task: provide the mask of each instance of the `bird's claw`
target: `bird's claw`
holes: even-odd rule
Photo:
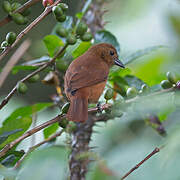
[[[98,113],[102,113],[103,109],[102,110],[101,103],[99,101],[97,104],[97,111]]]

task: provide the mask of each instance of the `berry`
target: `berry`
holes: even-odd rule
[[[37,82],[40,78],[39,74],[37,74],[28,79],[28,81],[29,83],[33,83]]]
[[[176,84],[177,80],[177,78],[175,74],[174,73],[169,71],[169,72],[166,73],[167,79],[168,79],[170,83],[175,84]]]
[[[1,48],[3,49],[8,46],[8,42],[7,41],[3,41],[1,44]]]
[[[11,16],[13,20],[16,24],[21,25],[25,24],[25,18],[19,13],[15,13],[11,15]]]
[[[19,93],[24,94],[27,92],[28,88],[25,83],[21,82],[18,84],[17,90]]]
[[[68,5],[64,3],[59,3],[58,6],[62,8],[61,9],[64,11],[62,12],[66,12],[68,9]]]
[[[44,8],[45,7],[52,5],[54,2],[53,0],[43,0],[42,5],[43,3]]]
[[[77,27],[76,32],[76,34],[81,36],[86,32],[88,27],[87,26],[84,22],[80,22]]]
[[[4,11],[8,13],[12,11],[12,9],[11,4],[7,1],[3,1],[2,7]]]
[[[92,38],[92,34],[88,32],[85,32],[84,35],[83,35],[79,38],[83,41],[90,41]]]
[[[126,94],[128,98],[133,98],[137,95],[137,91],[135,87],[130,87],[129,89],[128,87]]]
[[[67,30],[63,27],[61,26],[57,28],[56,31],[57,34],[62,37],[66,37],[67,35]]]
[[[172,85],[168,80],[165,80],[161,81],[161,86],[163,89],[167,89],[172,87]]]
[[[12,32],[9,32],[6,36],[6,40],[9,45],[10,43],[10,45],[14,43],[16,39],[16,33]]]
[[[68,103],[65,103],[61,109],[62,114],[66,114],[67,113],[70,106],[70,105],[69,101]]]
[[[20,7],[21,7],[21,4],[17,2],[13,2],[15,3],[12,3],[11,7],[12,5],[12,11],[14,11]]]
[[[56,16],[56,20],[60,22],[64,22],[66,19],[66,15],[62,14],[64,15],[58,16]]]
[[[54,12],[55,17],[59,17],[63,15],[63,9],[62,11],[61,7],[57,6],[54,6],[52,9],[53,14]]]
[[[113,90],[112,89],[108,89],[105,94],[104,97],[106,100],[110,100],[113,96]]]
[[[66,40],[69,45],[74,45],[77,41],[76,37],[72,34],[68,35],[68,36]]]

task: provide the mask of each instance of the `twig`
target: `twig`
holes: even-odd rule
[[[11,57],[10,59],[5,66],[0,74],[0,86],[1,88],[3,84],[9,73],[13,67],[19,60],[23,55],[29,47],[30,45],[30,40],[25,40],[27,41],[24,41],[21,45],[15,52]]]
[[[27,9],[35,4],[40,1],[42,0],[29,0],[29,1],[22,5],[21,7],[14,11],[14,13],[18,12],[19,13],[23,12],[26,8]],[[12,19],[8,16],[6,17],[0,21],[0,27],[10,22],[11,20]]]
[[[6,154],[10,149],[23,140],[39,131],[50,125],[60,121],[62,119],[66,117],[65,115],[59,115],[57,116],[51,120],[48,121],[28,131],[18,138],[5,146],[0,152],[0,158]],[[98,111],[98,110],[97,106],[96,108],[90,108],[88,111],[88,113],[93,113]],[[108,104],[105,104],[100,108],[105,109],[106,109],[110,107],[112,105]]]
[[[26,138],[32,135],[48,126],[54,123],[58,122],[64,117],[66,116],[57,115],[59,116],[57,116],[54,118],[34,128],[28,131],[21,136],[19,137],[15,140],[5,146],[0,152],[0,158],[4,156],[7,152],[20,142]]]
[[[0,55],[0,59],[1,61],[3,57],[8,54],[11,49],[12,51],[13,46],[14,48],[20,40],[34,27],[46,17],[51,11],[53,7],[54,6],[61,2],[61,0],[56,0],[53,5],[46,7],[46,8],[40,16],[39,16],[30,24],[18,35],[15,42],[10,46],[6,47],[2,53]]]
[[[58,132],[48,138],[41,142],[29,148],[29,150],[18,160],[20,161],[17,161],[13,169],[15,170],[15,169],[19,168],[20,165],[25,158],[34,150],[40,146],[52,140],[61,135],[64,131],[65,130],[62,130]]]
[[[29,74],[17,83],[13,89],[11,91],[4,99],[1,103],[0,105],[0,109],[1,109],[8,103],[9,99],[13,96],[17,89],[18,85],[19,82],[23,82],[27,80],[36,74],[40,72],[46,68],[54,62],[55,62],[56,58],[65,50],[68,45],[66,44],[65,43],[64,47],[62,47],[54,57],[48,62],[42,66],[40,68]]]
[[[160,148],[157,148],[157,147],[148,155],[139,163],[128,172],[120,179],[123,180],[128,176],[134,171],[138,168],[146,161],[154,155],[160,151]]]

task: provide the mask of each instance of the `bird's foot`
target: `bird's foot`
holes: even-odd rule
[[[97,107],[97,111],[98,113],[102,113],[103,109],[102,110],[101,103],[99,101],[96,106]]]

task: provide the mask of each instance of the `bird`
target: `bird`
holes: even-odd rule
[[[66,116],[69,121],[78,122],[82,123],[87,121],[88,117],[88,103],[97,103],[105,87],[107,81],[110,68],[114,65],[120,66],[121,68],[125,68],[122,62],[118,59],[118,55],[116,50],[114,46],[108,43],[100,43],[92,46],[83,54],[71,62],[71,63],[66,71],[64,78],[64,90],[66,95],[70,102],[70,106]]]

